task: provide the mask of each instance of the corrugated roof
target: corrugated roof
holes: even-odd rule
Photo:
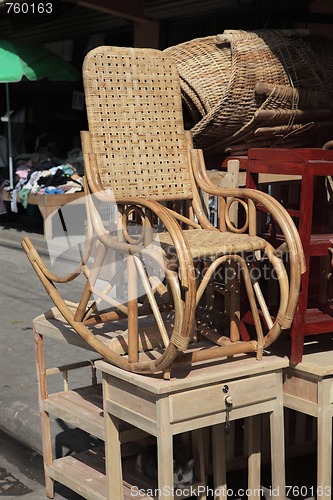
[[[133,32],[133,21],[85,7],[77,5],[74,0],[52,0],[52,15],[29,14],[21,15],[17,14],[7,15],[6,0],[0,0],[0,36],[6,37],[18,40],[28,40],[32,43],[44,43],[58,41],[65,39],[76,39],[83,36],[101,33],[107,34]],[[267,24],[267,12],[271,13],[269,20],[272,24],[276,17],[279,22],[292,14],[306,13],[309,0],[280,0],[276,2],[268,0],[142,0],[145,14],[151,19],[164,21],[169,20],[171,28],[177,31],[183,24],[210,19],[217,20],[221,24],[223,19],[227,20],[229,26],[239,27],[251,23],[261,27]],[[129,12],[131,4],[130,0],[123,0]],[[114,0],[109,0],[102,4],[112,6]],[[23,0],[16,0],[16,3],[29,3]],[[118,9],[121,3],[117,0],[116,4]],[[276,8],[280,15],[275,14]],[[281,12],[286,15],[281,17]]]
[[[6,13],[5,0],[0,0],[0,32],[2,36],[18,40],[28,40],[32,43],[45,43],[70,38],[75,38],[85,35],[107,32],[132,30],[134,24],[128,20],[91,9],[79,6],[74,3],[58,0],[53,3],[53,15],[26,14],[22,15],[15,14],[10,16]],[[175,20],[209,14],[215,12],[225,12],[229,15],[246,12],[247,7],[252,4],[253,0],[151,0],[147,0],[143,3],[148,18],[164,20],[168,19]],[[16,0],[22,3],[23,0]]]
[[[186,16],[193,16],[225,11],[229,14],[235,13],[246,10],[247,5],[253,4],[253,0],[244,0],[240,1],[236,0],[171,0],[146,0],[145,5],[145,11],[148,17],[151,17],[157,19],[171,19]]]
[[[1,36],[17,40],[29,40],[30,43],[43,43],[72,38],[76,38],[80,36],[116,30],[131,30],[133,25],[130,21],[93,10],[64,2],[60,2],[52,15],[15,15],[9,16],[0,14],[0,30]],[[2,5],[2,12],[4,8]]]

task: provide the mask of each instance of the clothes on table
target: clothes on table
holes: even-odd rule
[[[8,187],[9,185],[9,181],[6,179],[0,179],[0,215],[4,214],[7,212],[6,209],[5,204],[2,198],[2,190]]]
[[[15,177],[16,182],[11,197],[11,209],[14,213],[18,211],[17,204],[19,200],[25,208],[27,207],[29,194],[43,194],[47,195],[79,192],[83,190],[83,186],[82,177],[77,174],[76,170],[71,164],[57,165],[53,161],[47,160],[40,163],[34,167],[31,162],[21,164],[16,168]]]

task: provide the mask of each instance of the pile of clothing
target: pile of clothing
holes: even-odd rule
[[[12,193],[12,211],[17,211],[17,203],[19,200],[26,209],[28,202],[28,197],[30,193],[35,194],[61,194],[78,192],[83,190],[83,185],[82,178],[76,171],[75,167],[68,163],[61,165],[57,165],[51,160],[45,160],[36,165],[30,160],[21,164],[16,168],[15,175],[15,186]]]

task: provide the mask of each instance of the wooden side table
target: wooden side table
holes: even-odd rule
[[[37,205],[43,218],[44,226],[44,235],[47,239],[52,237],[52,223],[50,218],[48,217],[61,209],[64,205],[75,202],[84,204],[84,198],[85,194],[82,190],[81,192],[62,194],[29,194],[28,199],[28,204]],[[10,210],[8,203],[12,200],[9,191],[2,190],[3,201],[7,202],[7,210]]]
[[[224,426],[226,421],[249,417],[254,431],[257,415],[270,413],[270,426],[272,485],[279,494],[280,500],[285,498],[284,426],[283,417],[282,382],[282,370],[289,363],[286,359],[275,356],[266,356],[259,362],[251,357],[242,355],[209,364],[200,364],[190,367],[175,367],[172,372],[173,378],[169,381],[163,380],[161,376],[144,376],[127,372],[102,361],[96,361],[96,368],[102,372],[103,386],[106,462],[108,500],[118,500],[126,498],[132,485],[123,480],[123,474],[118,425],[120,419],[156,437],[158,450],[158,500],[169,500],[173,498],[173,436],[184,432],[202,429],[213,425],[213,460],[215,496],[216,500],[227,499],[227,493],[224,445]],[[249,475],[248,487],[252,493],[248,498],[260,499],[260,432],[252,432],[249,442],[249,459],[248,463]]]
[[[104,435],[103,400],[101,383],[97,381],[95,362],[92,358],[94,351],[66,322],[57,309],[53,309],[37,317],[33,321],[39,401],[46,493],[49,498],[54,498],[54,480],[60,483],[86,498],[97,500],[106,500],[106,479],[104,469],[104,448],[96,450],[88,450],[81,456],[70,455],[55,458],[52,449],[51,417],[62,419],[66,424],[79,429],[103,441]],[[47,367],[45,360],[45,337],[64,344],[68,350],[71,345],[82,348],[82,357],[80,361],[74,363],[63,365],[61,355],[57,366]],[[113,330],[102,325],[97,325],[92,328],[96,337],[106,343],[119,333],[115,324]],[[144,433],[137,429],[121,424],[121,439],[122,443],[132,442],[143,437]],[[50,393],[48,389],[48,379],[54,376],[63,376],[63,389]],[[70,380],[77,369],[81,370],[80,376],[84,380],[81,387],[72,387]]]
[[[317,422],[317,498],[332,498],[332,427],[333,405],[333,342],[328,343],[311,343],[305,346],[302,362],[296,365],[292,365],[285,371],[283,388],[284,396],[284,406],[302,413],[315,417]]]

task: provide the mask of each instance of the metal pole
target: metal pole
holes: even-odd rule
[[[8,157],[9,165],[9,173],[10,189],[12,190],[14,187],[14,180],[13,163],[12,142],[11,128],[10,111],[9,86],[7,82],[5,83],[6,89],[6,103],[8,115],[7,127],[8,139],[8,149],[9,159]]]

